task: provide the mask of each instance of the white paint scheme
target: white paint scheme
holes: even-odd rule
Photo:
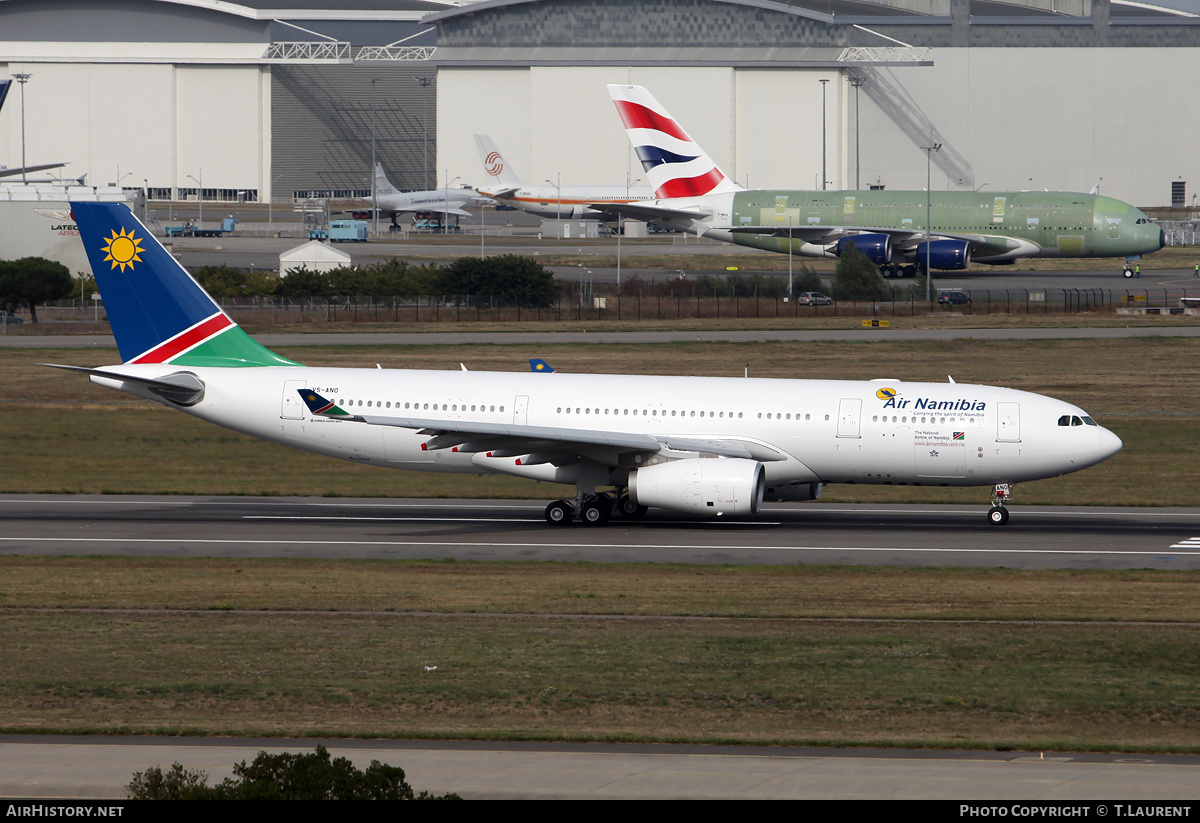
[[[730,461],[763,466],[769,499],[809,499],[788,486],[830,483],[990,486],[1058,476],[1092,466],[1115,454],[1123,444],[1111,431],[1094,424],[1058,425],[1061,417],[1087,418],[1082,409],[1052,398],[1016,390],[970,384],[551,374],[288,367],[232,368],[122,365],[104,368],[105,373],[154,378],[182,372],[192,373],[205,385],[203,400],[183,412],[243,433],[322,455],[385,467],[438,472],[499,473],[577,485],[583,496],[601,487],[629,485],[629,472],[675,460]],[[441,449],[431,433],[470,427],[504,426],[510,439],[538,433],[542,446],[520,446],[506,457],[455,450],[444,436]],[[293,399],[301,387],[316,392],[362,420],[315,416]],[[92,374],[96,382],[171,406],[138,384]],[[601,445],[604,441],[643,440],[654,446]],[[740,450],[751,457],[718,457],[705,448],[732,453]],[[960,410],[929,411],[929,404],[960,406]],[[492,454],[499,452],[506,437],[493,437]],[[490,439],[481,435],[457,437],[457,441]],[[731,505],[708,512],[743,510]]]
[[[626,203],[653,199],[653,192],[648,186],[542,185],[526,185],[487,135],[476,134],[475,138],[477,149],[485,171],[491,182],[486,186],[477,188],[479,192],[499,202],[543,218],[558,219],[600,219],[603,215],[590,208],[590,204],[607,202]]]
[[[362,198],[370,205],[375,205],[377,200],[380,213],[395,215],[403,213],[430,212],[448,215],[463,216],[470,216],[464,207],[480,199],[473,191],[452,187],[425,191],[401,192],[392,185],[384,172],[381,164],[377,163],[375,167],[375,184],[376,198]]]

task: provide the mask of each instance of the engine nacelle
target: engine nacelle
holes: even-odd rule
[[[765,470],[760,462],[739,458],[690,458],[639,468],[629,474],[629,496],[636,504],[693,514],[752,514],[760,511],[765,489]]]
[[[953,240],[945,239],[919,244],[917,248],[917,260],[923,270],[926,265],[926,257],[928,253],[930,268],[942,270],[959,270],[967,268],[971,262],[970,243],[964,240]]]
[[[823,490],[824,483],[812,482],[788,485],[768,486],[765,491],[764,500],[776,502],[799,502],[819,499]]]
[[[840,257],[848,244],[852,243],[857,250],[865,255],[868,259],[877,264],[886,264],[891,262],[892,251],[891,244],[891,238],[888,234],[872,233],[864,233],[838,240],[835,253]]]

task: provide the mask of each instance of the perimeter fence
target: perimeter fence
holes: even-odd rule
[[[1122,310],[1159,314],[1195,313],[1200,310],[1200,284],[1195,288],[1106,289],[1052,288],[1041,290],[977,288],[950,291],[945,303],[897,293],[896,299],[875,301],[836,301],[828,305],[811,305],[800,300],[777,297],[650,295],[592,297],[581,301],[577,296],[543,307],[511,305],[499,297],[439,295],[410,297],[276,298],[231,298],[219,301],[226,312],[243,326],[375,323],[509,323],[747,319],[793,319],[797,321],[818,317],[896,318],[944,314],[971,315],[1031,315],[1115,312]],[[103,302],[88,300],[82,307],[77,299],[39,308],[39,322],[8,325],[6,333],[50,334],[68,331],[64,326],[88,328],[106,326]]]

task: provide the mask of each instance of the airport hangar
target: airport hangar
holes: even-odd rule
[[[0,164],[20,164],[23,90],[27,163],[70,161],[64,175],[149,191],[152,198],[193,196],[202,183],[206,200],[289,200],[295,193],[367,191],[372,150],[401,189],[483,183],[472,134],[489,133],[517,172],[530,183],[617,183],[642,177],[604,87],[607,82],[645,84],[735,180],[751,186],[796,187],[923,189],[928,146],[940,142],[929,176],[935,189],[1093,189],[1148,207],[1186,198],[1186,180],[1196,180],[1194,141],[1200,130],[1200,110],[1185,103],[1187,83],[1200,69],[1200,15],[1127,0],[492,0],[456,3],[429,0],[242,0],[0,0],[0,76],[30,74],[25,87],[15,85],[0,119]]]

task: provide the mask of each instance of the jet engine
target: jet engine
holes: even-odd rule
[[[836,254],[840,257],[845,250],[847,245],[853,243],[855,248],[873,262],[880,265],[890,263],[892,254],[890,235],[878,233],[863,233],[840,239],[837,243]]]
[[[752,460],[737,458],[690,458],[639,468],[629,474],[629,496],[636,504],[693,514],[752,514],[758,512],[763,501],[765,486],[765,472],[762,464]]]
[[[942,270],[959,270],[967,268],[970,263],[970,242],[963,240],[952,240],[946,239],[919,244],[917,248],[917,260],[923,270],[926,265],[926,257],[928,253],[930,268]]]
[[[764,497],[766,500],[780,502],[799,502],[819,499],[822,493],[824,484],[817,482],[808,482],[789,485],[767,486]]]

